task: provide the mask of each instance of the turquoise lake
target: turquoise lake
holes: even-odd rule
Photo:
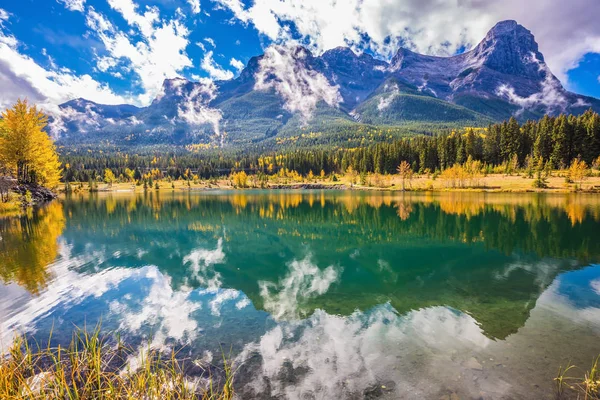
[[[43,342],[52,331],[52,342],[69,343],[74,327],[101,325],[105,332],[117,332],[133,346],[181,350],[182,355],[205,365],[220,365],[224,353],[237,364],[235,388],[242,399],[554,399],[554,379],[560,366],[572,363],[586,370],[600,353],[600,196],[577,194],[403,193],[343,191],[215,191],[175,193],[149,192],[144,194],[114,193],[69,196],[20,218],[0,220],[0,343],[4,350],[16,333],[26,333]]]

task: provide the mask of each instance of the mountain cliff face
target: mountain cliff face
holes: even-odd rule
[[[390,68],[394,75],[430,91],[437,97],[451,102],[455,96],[465,93],[484,95],[494,95],[501,84],[510,84],[518,87],[516,94],[524,97],[540,91],[540,85],[547,76],[543,56],[540,52],[532,34],[514,21],[505,21],[496,25],[474,49],[453,57],[436,57],[420,55],[401,48],[391,62]]]
[[[261,56],[253,57],[237,78],[228,81],[194,82],[179,78],[166,80],[160,93],[150,106],[141,108],[126,105],[106,106],[79,99],[60,105],[64,115],[50,125],[64,142],[102,139],[115,143],[182,143],[199,142],[232,145],[261,141],[272,137],[296,134],[299,129],[317,130],[340,126],[351,127],[363,123],[379,125],[402,125],[408,123],[470,124],[485,124],[515,116],[520,119],[538,118],[544,114],[581,113],[590,108],[600,112],[600,100],[568,92],[548,68],[532,33],[514,21],[504,21],[497,24],[474,49],[452,57],[437,57],[418,54],[402,47],[388,63],[365,53],[358,55],[348,48],[339,47],[325,52],[318,57],[302,47],[288,48],[273,45]]]

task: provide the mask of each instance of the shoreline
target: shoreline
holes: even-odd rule
[[[126,192],[133,193],[154,192],[234,190],[262,189],[267,190],[341,190],[407,192],[461,192],[484,193],[581,193],[600,194],[600,174],[595,171],[575,182],[570,179],[568,171],[556,170],[547,176],[538,179],[525,173],[506,174],[502,173],[482,175],[445,177],[438,174],[417,174],[402,178],[399,174],[347,174],[316,177],[311,176],[307,177],[298,176],[294,178],[274,175],[259,179],[254,175],[247,176],[242,185],[231,176],[207,179],[175,179],[155,177],[153,185],[144,187],[140,181],[126,181],[107,183],[70,182],[68,186],[70,193],[107,193]],[[57,192],[65,193],[65,184]]]
[[[0,204],[0,219],[20,217],[26,214],[28,209],[42,207],[59,198],[59,194],[43,186],[32,184],[18,184],[10,189],[9,200]]]
[[[296,183],[282,184],[278,183],[262,187],[258,186],[239,188],[228,185],[186,187],[182,185],[174,188],[170,187],[150,188],[145,189],[140,187],[126,188],[116,186],[112,188],[101,188],[97,190],[90,191],[86,188],[75,190],[68,194],[95,193],[150,193],[157,192],[161,193],[176,192],[240,191],[259,190],[286,191],[311,190],[344,191],[385,192],[414,193],[451,193],[455,192],[478,193],[507,193],[522,194],[543,193],[566,194],[600,194],[600,187],[586,187],[578,190],[573,187],[563,187],[551,186],[544,188],[501,186],[476,186],[454,187],[415,187],[403,189],[398,185],[384,186],[350,185],[342,183]],[[66,194],[63,188],[59,193]]]
[[[372,177],[372,179],[381,180],[380,185],[364,185],[352,183],[352,177],[342,175],[337,183],[329,180],[318,180],[311,182],[272,182],[263,187],[255,185],[243,188],[235,187],[225,178],[210,184],[205,180],[192,184],[187,181],[159,181],[159,188],[147,188],[131,183],[101,184],[96,190],[90,191],[85,183],[79,182],[69,184],[74,189],[67,193],[64,184],[54,191],[35,185],[20,185],[13,188],[14,198],[7,205],[5,210],[0,208],[0,219],[23,216],[30,207],[40,207],[66,195],[88,194],[108,194],[169,193],[231,191],[241,192],[253,190],[260,190],[280,192],[309,191],[359,191],[366,192],[421,193],[435,194],[440,193],[480,193],[513,194],[577,194],[600,195],[600,176],[592,176],[581,183],[581,190],[574,183],[567,184],[560,174],[548,178],[548,188],[536,188],[531,185],[534,179],[517,175],[507,176],[495,174],[479,178],[476,186],[448,187],[448,182],[423,175],[406,182],[403,190],[400,176],[393,175]],[[23,197],[28,190],[31,194],[30,203],[25,203]]]

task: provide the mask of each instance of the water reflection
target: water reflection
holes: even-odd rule
[[[485,243],[487,247],[510,253],[514,251],[532,252],[540,256],[569,256],[584,259],[599,253],[600,244],[590,239],[600,219],[600,200],[596,196],[574,195],[514,195],[471,193],[452,193],[416,195],[381,193],[343,193],[335,195],[323,192],[316,194],[273,192],[260,193],[235,192],[209,195],[196,194],[184,195],[151,193],[134,196],[103,196],[65,202],[66,210],[74,224],[82,220],[107,234],[117,235],[126,230],[130,240],[148,240],[130,231],[131,226],[162,230],[169,229],[212,233],[221,237],[225,224],[251,224],[259,228],[261,224],[278,225],[277,235],[294,236],[307,240],[316,240],[335,236],[337,225],[341,225],[343,238],[361,243],[375,241],[397,241],[400,237],[426,237],[430,239]],[[312,230],[303,228],[307,224],[325,229]],[[89,231],[85,226],[78,226],[83,231]],[[574,237],[585,241],[570,240]]]
[[[339,267],[329,266],[323,270],[313,263],[310,254],[302,260],[294,260],[287,265],[289,269],[285,276],[278,282],[259,281],[260,293],[263,303],[263,307],[270,313],[272,317],[278,320],[284,319],[294,319],[307,316],[308,312],[301,305],[319,296],[325,294],[331,285],[339,279],[342,269]]]
[[[547,385],[556,372],[556,366],[568,359],[591,361],[590,349],[598,349],[598,343],[580,342],[583,338],[596,341],[600,334],[600,316],[599,299],[595,297],[594,306],[579,308],[564,289],[571,283],[580,281],[579,272],[566,274],[543,292],[530,318],[518,332],[502,341],[490,340],[472,316],[451,308],[437,306],[414,310],[400,316],[388,303],[365,311],[356,311],[346,318],[318,310],[305,320],[283,323],[268,331],[258,341],[248,344],[237,359],[251,377],[245,387],[249,398],[373,398],[437,399],[441,398],[492,399],[551,399],[554,395]],[[600,265],[583,270],[589,276],[600,277]],[[592,293],[583,286],[577,286],[578,293],[591,299]]]
[[[437,382],[425,382],[436,369],[452,368],[455,374],[459,371],[468,372],[472,369],[480,369],[473,362],[471,355],[487,347],[490,342],[472,317],[445,307],[434,307],[416,311],[400,316],[387,304],[364,312],[357,311],[345,318],[317,311],[306,321],[280,325],[264,334],[259,341],[248,345],[239,357],[240,361],[251,360],[254,354],[260,359],[260,380],[255,380],[250,397],[258,396],[266,391],[271,396],[299,399],[304,398],[361,398],[370,394],[374,397],[400,398],[408,394],[413,398],[435,398],[441,395]]]
[[[150,193],[143,195],[103,195],[69,198],[22,219],[1,221],[0,267],[0,343],[8,343],[14,331],[35,331],[41,339],[54,327],[54,341],[69,340],[73,325],[93,324],[102,318],[104,329],[117,330],[132,344],[161,348],[187,345],[186,356],[206,360],[230,347],[240,366],[239,389],[244,397],[325,398],[451,398],[529,398],[549,397],[555,369],[569,359],[587,364],[587,356],[600,351],[600,267],[590,265],[600,260],[600,241],[596,240],[600,219],[600,198],[592,196],[499,195],[462,193],[408,195],[385,193],[270,192]]]
[[[24,287],[29,291],[36,294],[46,286],[48,281],[51,277],[46,267],[56,258],[59,246],[57,240],[65,228],[65,219],[61,203],[55,202],[36,212],[29,210],[27,215],[19,218],[0,219],[0,278],[5,282],[14,282]]]

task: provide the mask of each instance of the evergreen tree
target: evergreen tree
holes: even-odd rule
[[[503,160],[506,161],[511,159],[513,155],[521,155],[521,148],[522,136],[519,124],[515,118],[511,117],[508,123],[503,124],[501,131],[501,137],[500,141],[501,155]]]

